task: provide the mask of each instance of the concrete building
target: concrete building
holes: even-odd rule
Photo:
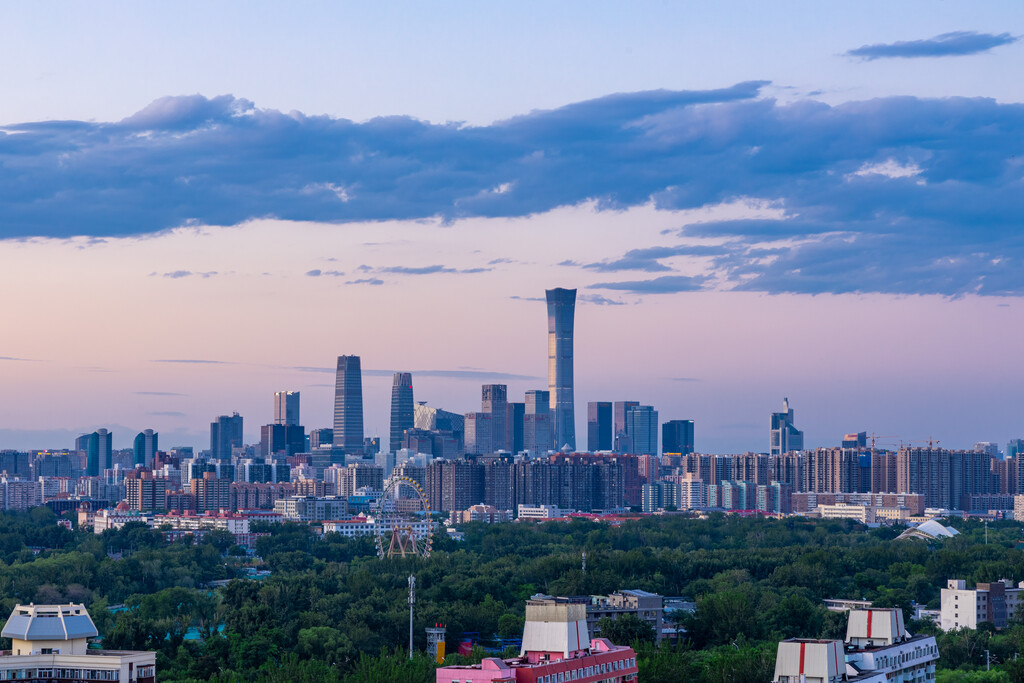
[[[1005,628],[1017,607],[1024,599],[1024,581],[1014,586],[1012,581],[1005,579],[991,583],[978,583],[974,589],[968,589],[964,580],[955,579],[947,581],[947,587],[941,590],[940,620],[939,625],[942,630],[947,631],[962,628],[976,629],[979,623],[988,622],[999,628]]]
[[[323,533],[335,533],[350,538],[377,535],[378,521],[372,517],[358,516],[348,520],[327,520],[322,522]],[[407,526],[413,536],[418,539],[424,539],[430,536],[434,530],[434,523],[428,520],[408,520],[402,524]]]
[[[497,523],[501,522],[512,521],[513,517],[511,509],[502,510],[490,505],[478,504],[461,511],[451,511],[449,514],[449,522],[453,524],[458,524],[472,522]]]
[[[52,605],[19,605],[15,606],[2,631],[2,636],[11,639],[11,649],[0,655],[0,680],[21,680],[34,681],[59,679],[113,681],[127,683],[153,683],[155,679],[156,653],[152,652],[130,651],[109,651],[90,649],[88,640],[98,636],[98,632],[85,607],[80,604]]]
[[[822,519],[851,519],[864,524],[873,524],[876,520],[876,508],[852,504],[842,503],[838,503],[833,505],[824,504],[816,506],[817,511]]]
[[[562,518],[576,511],[575,510],[559,508],[558,506],[550,505],[525,505],[521,504],[517,506],[517,518],[521,520],[540,519],[551,519]]]
[[[149,524],[151,516],[135,510],[131,510],[127,503],[122,501],[113,509],[104,509],[92,514],[91,510],[79,510],[79,527],[92,526],[94,533],[100,534],[109,529],[120,529],[130,522],[140,522]]]
[[[591,638],[588,631],[585,605],[566,599],[537,594],[526,602],[526,620],[519,657],[507,659],[492,657],[483,659],[479,664],[464,666],[447,666],[436,669],[435,683],[560,683],[568,681],[583,683],[621,683],[638,681],[638,673],[635,654],[631,647],[614,645],[605,638]]]
[[[11,510],[25,510],[42,505],[44,501],[43,486],[42,482],[16,479],[0,475],[0,509]]]
[[[131,509],[140,511],[166,510],[167,502],[166,479],[158,478],[149,470],[137,470],[127,473],[124,481],[126,494],[125,499]]]
[[[344,519],[348,514],[348,502],[346,497],[333,497],[319,498],[312,496],[293,496],[275,501],[274,506],[274,512],[280,515],[286,521],[303,522],[307,523],[318,521]]]
[[[587,604],[587,622],[590,633],[596,637],[600,637],[599,621],[604,618],[615,620],[625,615],[630,614],[650,625],[654,630],[658,642],[662,640],[664,621],[664,604],[662,595],[636,589],[618,591],[605,596],[589,596]]]
[[[906,632],[901,609],[850,609],[845,641],[833,640],[791,639],[780,642],[778,648],[773,683],[921,683],[935,680],[935,666],[939,656],[935,637],[922,635],[914,636]]]

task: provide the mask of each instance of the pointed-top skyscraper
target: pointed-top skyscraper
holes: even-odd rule
[[[560,449],[566,444],[575,449],[573,349],[574,315],[576,289],[557,288],[546,291],[548,318],[548,372],[551,410],[553,419],[554,449]]]
[[[338,356],[336,379],[333,444],[352,454],[362,453],[364,448],[363,411],[360,356]]]

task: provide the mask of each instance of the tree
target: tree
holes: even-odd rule
[[[597,628],[600,637],[606,638],[614,644],[623,645],[639,642],[655,643],[657,635],[655,629],[647,622],[642,620],[633,613],[625,613],[614,619],[604,617],[598,621]]]

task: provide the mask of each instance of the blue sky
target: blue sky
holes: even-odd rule
[[[364,360],[365,367],[426,371],[423,398],[461,412],[476,409],[480,371],[512,374],[510,393],[536,387],[545,359],[520,352],[538,334],[525,307],[547,286],[578,286],[595,332],[581,356],[582,402],[630,398],[656,404],[664,418],[696,417],[699,449],[763,450],[768,413],[786,393],[795,405],[814,405],[805,425],[811,444],[834,444],[845,430],[942,435],[955,446],[1019,436],[1020,364],[1011,346],[994,354],[990,334],[1017,335],[1013,309],[1024,291],[1020,218],[1024,213],[1024,92],[1024,11],[1018,3],[629,3],[303,3],[298,9],[277,3],[103,3],[37,2],[0,5],[0,96],[0,251],[9,265],[0,282],[26,295],[4,305],[14,329],[36,330],[76,320],[74,338],[15,337],[0,346],[0,361],[26,389],[0,434],[18,448],[105,423],[155,428],[199,444],[213,415],[239,409],[254,434],[274,392],[309,379],[280,369],[329,366],[333,355],[390,348],[388,356]],[[848,399],[832,404],[830,383],[805,359],[823,353],[806,326],[823,307],[856,320],[870,344],[826,351],[822,367],[856,368]],[[615,373],[599,363],[631,338],[606,332],[626,324],[637,334],[686,337],[694,344],[687,362],[665,371],[673,347],[649,339],[651,362]],[[928,399],[895,415],[871,401],[893,369],[892,340],[908,334],[922,347],[897,372]],[[469,342],[477,322],[462,310],[439,322],[428,302],[456,296],[467,284],[504,338],[488,353]],[[287,300],[310,338],[289,346],[282,330],[254,331],[264,301]],[[963,371],[944,389],[960,395],[982,382],[991,388],[967,408],[977,422],[958,420],[935,386],[937,369],[953,364]],[[189,369],[192,387],[153,386],[170,378],[154,359],[221,360],[241,354],[243,361]],[[794,365],[780,377],[757,362],[767,333]],[[708,361],[717,350],[706,338],[727,332],[749,341],[731,350],[747,362]],[[368,430],[386,431],[386,391],[370,388]],[[979,333],[951,346],[925,325],[977,326]],[[335,305],[364,321],[356,335],[346,320],[315,320],[322,305]],[[328,419],[328,398],[304,398],[310,428]],[[53,409],[49,389],[59,376],[66,379],[67,406]],[[398,321],[413,319],[420,351],[391,341],[409,330]],[[99,373],[108,387],[104,404],[84,406]],[[777,312],[767,328],[756,326],[756,300]],[[101,322],[76,311],[109,309]],[[151,310],[147,331],[133,318]],[[252,367],[277,369],[255,380]]]

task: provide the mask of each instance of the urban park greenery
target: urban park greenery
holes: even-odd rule
[[[823,598],[861,598],[904,609],[910,619],[914,603],[936,608],[947,578],[963,578],[969,582],[1024,578],[1021,525],[1010,521],[989,524],[987,540],[980,522],[954,520],[962,535],[946,541],[896,540],[900,527],[870,529],[850,521],[776,520],[714,515],[705,521],[672,514],[613,525],[584,520],[538,524],[466,524],[462,541],[439,536],[431,559],[378,560],[371,539],[347,539],[334,534],[317,537],[307,525],[270,525],[248,558],[225,533],[167,542],[160,532],[135,523],[99,535],[61,528],[47,507],[0,515],[0,612],[9,613],[15,603],[85,602],[108,648],[156,650],[159,681],[269,682],[425,683],[434,679],[434,663],[424,655],[426,625],[447,624],[449,653],[466,637],[476,643],[468,655],[450,654],[448,663],[476,661],[508,646],[507,638],[521,633],[525,600],[534,594],[589,595],[634,588],[695,600],[698,609],[668,622],[681,636],[655,647],[653,631],[637,619],[601,623],[603,634],[635,646],[643,683],[686,681],[764,683],[772,678],[777,640],[793,636],[843,638],[846,615],[824,609]],[[982,628],[941,634],[930,623],[907,621],[910,631],[935,633],[940,646],[939,683],[1024,682],[1024,614],[1016,614],[1007,629]],[[408,658],[407,576],[417,576],[414,658]],[[271,570],[265,579],[246,578],[254,568]]]

